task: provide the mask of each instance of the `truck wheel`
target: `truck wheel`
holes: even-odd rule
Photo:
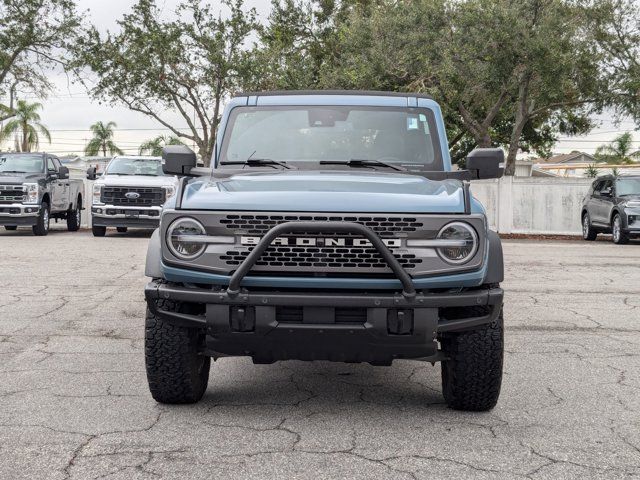
[[[126,233],[128,229],[127,227],[117,227],[117,232],[120,233]]]
[[[92,226],[92,232],[94,237],[104,237],[106,234],[106,227],[104,226]]]
[[[210,357],[198,354],[198,343],[201,331],[173,325],[154,315],[147,309],[145,328],[145,359],[148,384],[153,398],[158,402],[172,404],[195,403],[201,399],[207,389],[210,367]],[[173,302],[165,300],[159,300],[159,305],[165,310],[177,310],[178,306]]]
[[[627,244],[629,241],[629,236],[623,232],[622,227],[622,220],[619,214],[615,214],[612,223],[612,230],[613,242],[616,244]]]
[[[50,209],[48,202],[42,202],[39,214],[37,218],[37,223],[32,228],[34,235],[39,236],[45,236],[48,234],[50,221],[50,215],[49,217]]]
[[[594,241],[597,236],[597,232],[593,228],[591,224],[589,213],[585,212],[582,218],[582,225],[583,239],[589,241]]]
[[[17,230],[17,226],[13,225],[15,226],[5,226],[4,228],[8,231],[13,231]]]
[[[449,407],[457,410],[476,411],[486,411],[491,409],[496,405],[500,391],[502,379],[503,353],[503,315],[501,310],[498,321],[479,329],[453,334],[447,334],[441,338],[442,349],[449,360],[443,361],[441,365],[443,393],[446,402]]]
[[[79,230],[81,225],[81,209],[80,204],[76,201],[76,208],[68,211],[67,214],[67,225],[68,231],[75,232]]]

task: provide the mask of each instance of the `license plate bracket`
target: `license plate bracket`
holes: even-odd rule
[[[128,218],[139,218],[139,211],[125,211],[125,217]]]

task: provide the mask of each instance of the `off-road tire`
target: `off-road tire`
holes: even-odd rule
[[[128,228],[126,227],[117,227],[117,232],[120,233],[126,233],[128,230]]]
[[[71,209],[67,212],[67,227],[68,231],[75,232],[79,230],[81,225],[81,207],[78,198],[75,208]]]
[[[596,238],[598,233],[592,227],[589,214],[585,212],[582,218],[582,227],[583,239],[587,241],[594,241]]]
[[[629,235],[622,231],[622,219],[619,213],[616,213],[613,218],[611,223],[612,228],[613,242],[616,244],[623,245],[629,243]]]
[[[210,368],[210,358],[198,353],[198,345],[203,331],[173,325],[154,315],[147,309],[145,328],[145,359],[148,384],[153,398],[160,403],[177,404],[194,403],[200,400],[206,391]],[[158,306],[164,310],[174,311],[179,308],[174,301],[158,300]]]
[[[17,230],[17,226],[13,225],[14,226],[4,226],[5,230],[9,231],[13,231]]]
[[[92,226],[92,233],[94,237],[104,237],[106,234],[107,227],[103,226]]]
[[[38,216],[36,225],[33,225],[32,229],[34,235],[39,236],[45,236],[49,233],[50,215],[50,208],[48,202],[42,202]]]
[[[475,330],[443,335],[441,342],[442,349],[450,360],[443,361],[441,365],[443,393],[446,402],[449,407],[457,410],[474,411],[484,411],[491,410],[497,403],[501,388],[502,376],[504,340],[503,329],[503,315],[501,310],[499,317],[494,323]]]

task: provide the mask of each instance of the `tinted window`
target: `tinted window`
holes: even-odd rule
[[[348,161],[352,159],[363,160],[379,160],[391,163],[426,166],[431,170],[442,170],[442,161],[434,116],[430,110],[421,108],[395,108],[348,106],[261,106],[257,107],[238,107],[232,110],[222,143],[221,163],[243,161],[251,158],[290,162]]]
[[[43,170],[43,159],[42,155],[24,154],[0,154],[0,173],[41,173]]]
[[[53,172],[57,171],[57,169],[54,163],[53,158],[49,157],[47,159],[47,168],[49,172]]]
[[[127,158],[114,158],[108,165],[106,173],[112,175],[131,175],[154,176],[164,176],[161,161],[157,159]]]

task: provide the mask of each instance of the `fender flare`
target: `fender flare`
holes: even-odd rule
[[[503,251],[500,236],[495,232],[489,229],[488,234],[489,249],[488,254],[488,262],[487,271],[484,280],[484,284],[496,284],[501,283],[504,279],[504,268]]]
[[[153,278],[162,278],[161,262],[162,258],[162,250],[159,229],[155,229],[149,241],[146,258],[145,271],[145,276]]]

